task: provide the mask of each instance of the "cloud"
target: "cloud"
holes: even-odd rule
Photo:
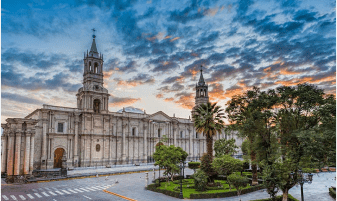
[[[140,85],[148,84],[152,84],[155,83],[155,79],[151,76],[147,74],[139,74],[128,80],[122,80],[118,78],[115,78],[115,80],[119,86],[129,86],[134,87]]]
[[[119,97],[111,96],[109,100],[109,106],[112,107],[119,107],[124,106],[131,105],[141,100],[141,98],[137,98],[123,97]]]
[[[1,98],[3,99],[7,99],[11,101],[14,101],[22,103],[33,104],[40,105],[44,103],[39,100],[35,99],[25,96],[24,96],[17,94],[10,93],[6,92],[2,92],[1,94]]]
[[[119,65],[119,67],[115,68],[115,70],[126,73],[135,72],[137,72],[137,68],[138,66],[136,62],[137,61],[130,61],[125,65]]]
[[[174,103],[178,104],[178,106],[183,108],[186,109],[191,110],[194,106],[194,93],[180,92],[182,93],[179,93],[175,94],[175,97],[179,99],[177,100],[175,100]]]
[[[185,79],[184,77],[180,76],[174,76],[172,77],[168,77],[160,84],[171,84],[177,82],[182,83]]]
[[[162,87],[157,90],[161,90],[160,91],[165,93],[176,92],[181,91],[185,88],[184,85],[182,85],[178,83],[174,83],[171,87],[167,86]]]

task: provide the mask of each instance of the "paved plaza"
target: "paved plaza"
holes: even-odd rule
[[[120,197],[103,192],[104,189],[125,197],[140,201],[162,201],[179,200],[179,199],[171,197],[158,193],[150,191],[144,189],[146,183],[145,178],[145,172],[139,173],[125,174],[97,177],[48,182],[24,184],[17,185],[4,183],[2,178],[1,195],[1,200],[44,200],[48,201],[73,200],[77,201],[84,200],[126,200]],[[316,201],[314,200],[327,201],[333,200],[328,193],[328,187],[335,185],[335,180],[336,172],[331,173],[321,173],[314,175],[312,185],[304,184],[304,190],[305,200]],[[110,173],[151,170],[152,171],[148,171],[149,179],[149,184],[153,179],[153,170],[154,166],[150,164],[143,164],[140,166],[122,166],[110,168],[78,168],[75,170],[69,171],[69,175],[94,174],[105,174]],[[265,190],[261,190],[240,196],[242,201],[266,198],[270,197]],[[300,200],[300,187],[295,187],[290,190],[290,194]],[[228,198],[204,199],[210,201],[217,201],[221,200],[230,201],[236,201],[240,200],[237,196]],[[184,174],[192,174],[193,170],[186,169]],[[155,170],[156,178],[159,172]]]

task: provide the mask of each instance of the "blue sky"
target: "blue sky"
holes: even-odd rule
[[[324,89],[326,93],[336,94],[336,2],[327,0],[319,1],[262,0],[264,1],[242,0],[222,1],[218,0],[182,1],[137,0],[111,1],[97,0],[53,1],[15,1],[3,0],[1,19],[1,89],[2,123],[8,117],[23,117],[44,104],[72,107],[76,107],[76,92],[81,87],[83,70],[83,55],[90,47],[92,40],[92,28],[96,29],[96,39],[98,51],[104,54],[105,86],[111,95],[109,105],[110,111],[116,111],[123,107],[132,106],[143,109],[148,113],[163,111],[169,115],[188,118],[191,109],[194,105],[195,84],[199,77],[200,64],[204,66],[204,77],[209,86],[210,100],[223,107],[233,95],[240,94],[256,85],[264,90],[282,85],[293,85],[306,82],[315,84]]]

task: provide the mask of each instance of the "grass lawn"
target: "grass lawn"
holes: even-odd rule
[[[190,194],[197,194],[212,193],[216,193],[229,192],[229,186],[226,181],[222,180],[215,180],[215,183],[220,182],[223,187],[220,188],[216,187],[208,187],[208,190],[204,191],[196,191],[194,188],[194,180],[192,179],[184,179],[183,182],[183,197],[186,198],[190,198]],[[163,189],[176,192],[180,192],[180,180],[177,180],[173,182],[171,180],[168,184],[168,182],[161,182],[159,189]],[[233,186],[231,190],[232,191],[236,191],[236,190]],[[250,186],[248,184],[246,188],[250,188]]]

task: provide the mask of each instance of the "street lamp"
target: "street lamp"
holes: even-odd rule
[[[296,180],[295,179],[294,177],[295,173],[293,172],[290,173],[290,177],[295,183],[299,183],[301,187],[301,201],[304,201],[303,188],[303,184],[306,183],[310,184],[312,183],[313,175],[312,173],[306,174],[303,173],[301,169],[299,169],[298,172]]]
[[[184,168],[183,163],[181,162],[179,167],[180,169],[180,191],[179,198],[182,199],[183,199],[182,186],[182,172]]]

